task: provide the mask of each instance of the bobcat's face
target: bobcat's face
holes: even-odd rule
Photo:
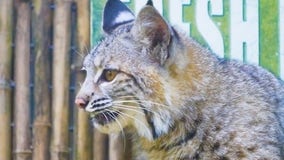
[[[131,128],[137,130],[139,134],[148,138],[152,139],[168,131],[173,122],[172,117],[175,112],[175,108],[169,107],[171,102],[169,97],[165,94],[165,86],[167,83],[168,72],[164,69],[164,64],[169,55],[167,50],[170,42],[170,31],[167,24],[152,6],[146,6],[140,13],[135,21],[127,9],[123,7],[119,14],[128,14],[127,21],[118,26],[114,23],[104,24],[104,29],[108,33],[103,41],[98,44],[84,60],[83,69],[86,73],[86,78],[76,98],[76,103],[88,112],[95,127],[104,133],[118,132],[126,128]],[[117,3],[120,1],[108,1],[108,3]],[[114,22],[123,22],[125,21],[115,19]],[[105,17],[109,17],[106,14],[107,5],[105,11]],[[104,23],[108,20],[104,19]]]

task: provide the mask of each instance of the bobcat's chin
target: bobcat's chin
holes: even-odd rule
[[[119,115],[118,114],[117,112],[107,111],[103,111],[99,113],[93,113],[95,112],[90,113],[90,117],[93,123],[96,123],[103,126],[104,125],[106,125],[110,123],[113,123]]]
[[[89,117],[93,126],[101,132],[104,133],[108,134],[111,133],[117,133],[123,130],[123,122],[119,122],[121,121],[119,115],[115,112],[107,111],[103,111],[105,112],[95,113],[90,113],[90,117]]]

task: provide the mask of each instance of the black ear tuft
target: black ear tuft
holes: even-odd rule
[[[146,4],[146,5],[153,6],[153,4],[152,0],[148,0]]]
[[[105,32],[110,34],[115,28],[126,23],[130,22],[134,20],[134,15],[126,5],[119,0],[108,0],[105,6],[103,16],[103,29]]]

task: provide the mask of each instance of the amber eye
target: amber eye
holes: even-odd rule
[[[118,72],[117,70],[116,70],[107,69],[103,71],[102,75],[102,79],[108,82],[112,81],[116,76]]]

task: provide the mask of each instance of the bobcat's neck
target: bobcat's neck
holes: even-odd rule
[[[202,133],[198,129],[199,124],[200,126],[201,121],[199,116],[195,117],[197,119],[192,119],[192,117],[186,116],[187,114],[184,116],[176,120],[176,121],[172,127],[168,132],[168,133],[161,136],[151,141],[145,137],[137,136],[134,140],[135,144],[138,144],[137,148],[140,153],[142,149],[146,154],[148,159],[163,159],[169,157],[176,158],[176,156],[181,157],[194,157],[199,151],[201,143],[201,138]],[[185,146],[192,146],[189,153],[188,147]],[[161,155],[164,156],[165,157],[161,157]]]

